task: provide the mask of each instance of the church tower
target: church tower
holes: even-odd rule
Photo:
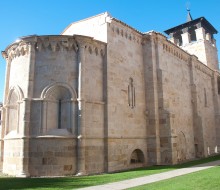
[[[218,32],[204,17],[201,17],[193,20],[189,10],[188,9],[187,22],[169,29],[165,31],[164,32],[170,36],[170,40],[177,45],[189,53],[192,54],[196,55],[200,61],[212,69],[217,70],[218,70],[218,60],[217,53],[216,42],[214,38],[214,34],[217,34]]]

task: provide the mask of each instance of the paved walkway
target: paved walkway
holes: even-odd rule
[[[128,180],[121,181],[112,183],[104,184],[106,185],[93,186],[85,188],[82,188],[82,190],[120,190],[134,187],[138,186],[155,182],[171,178],[187,174],[194,172],[200,171],[206,169],[220,165],[220,160],[216,161],[215,161],[203,164],[197,165],[191,167],[179,169],[174,170],[157,174],[155,174],[143,177],[136,178]]]

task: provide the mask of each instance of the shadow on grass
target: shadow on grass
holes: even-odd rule
[[[80,188],[108,183],[129,179],[150,175],[164,172],[172,170],[177,169],[194,166],[196,165],[205,163],[213,161],[220,160],[220,155],[215,156],[199,160],[196,160],[185,163],[179,165],[167,166],[154,166],[143,168],[135,169],[127,171],[124,171],[116,173],[97,175],[78,177],[73,176],[73,177],[48,178],[22,178],[4,177],[0,177],[0,190],[11,190],[22,189],[26,190],[31,189],[52,189],[50,190],[73,189]]]

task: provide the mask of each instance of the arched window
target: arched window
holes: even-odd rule
[[[11,130],[16,130],[18,125],[18,102],[17,104],[18,98],[15,91],[13,89],[13,93],[12,91],[11,96],[9,100],[8,111],[8,132],[13,131]]]
[[[134,83],[132,78],[129,78],[128,93],[128,105],[133,109],[135,106],[135,88],[133,83]]]
[[[72,132],[72,122],[74,109],[72,103],[72,95],[70,91],[67,87],[60,85],[54,85],[47,90],[45,94],[46,104],[44,117],[46,117],[46,126],[44,126],[45,130],[43,131],[49,132],[55,129],[66,129],[70,132]]]
[[[19,123],[19,104],[18,102],[23,98],[23,94],[21,90],[18,86],[17,86],[10,89],[9,92],[7,103],[7,128],[6,133],[8,133],[12,131],[18,131]]]
[[[143,152],[139,149],[136,149],[132,152],[130,162],[131,164],[140,163],[144,163],[144,156]]]

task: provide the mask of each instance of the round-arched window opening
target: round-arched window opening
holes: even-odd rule
[[[70,132],[72,132],[72,111],[73,113],[72,107],[71,94],[69,90],[69,89],[64,86],[62,86],[56,85],[55,87],[54,85],[46,95],[46,99],[50,101],[47,102],[47,131],[53,130],[56,129],[66,129]]]
[[[143,152],[139,149],[135,149],[132,153],[131,155],[130,164],[143,163],[144,163],[144,156]]]

